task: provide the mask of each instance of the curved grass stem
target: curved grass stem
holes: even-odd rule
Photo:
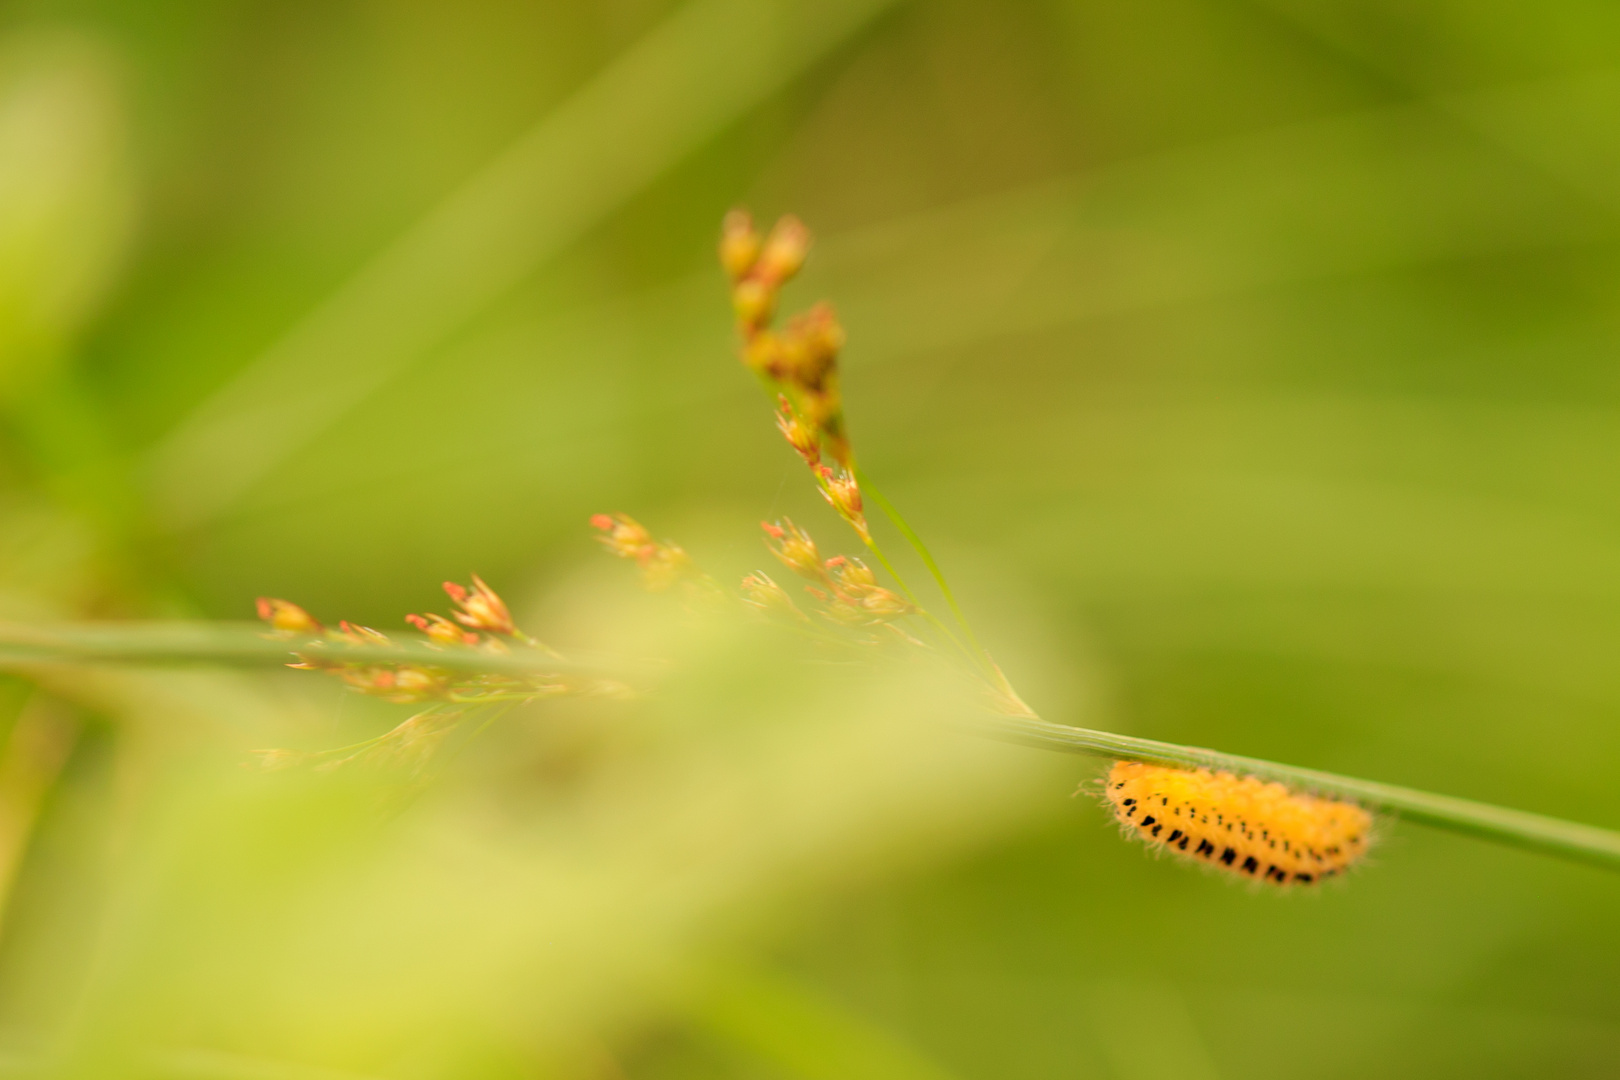
[[[978,661],[978,656],[959,639],[946,624],[920,603],[914,591],[910,588],[875,540],[869,533],[864,538],[865,545],[896,584],[904,597],[916,610],[916,614],[925,620],[951,646],[971,661]]]
[[[81,623],[38,626],[0,622],[0,668],[15,670],[38,664],[131,663],[143,665],[217,663],[239,666],[275,666],[288,663],[301,654],[343,664],[402,664],[456,671],[493,674],[588,673],[607,669],[605,665],[563,658],[536,648],[497,653],[475,648],[441,648],[421,640],[402,639],[386,644],[334,643],[311,637],[280,637],[266,633],[262,624],[158,622],[154,623]],[[632,664],[620,663],[611,666],[618,671]]]
[[[1031,714],[989,716],[972,726],[978,734],[1049,750],[1166,765],[1224,770],[1280,781],[1293,787],[1352,800],[1402,818],[1548,854],[1620,870],[1620,832],[1483,803],[1212,750],[1053,723]],[[267,639],[257,627],[186,624],[67,624],[44,629],[0,624],[0,668],[26,668],[34,665],[98,663],[276,665],[286,662],[294,650],[313,651],[317,646],[308,640]],[[559,660],[543,655],[498,655],[475,650],[436,650],[417,642],[388,645],[347,646],[333,655],[358,664],[415,663],[475,672],[524,673],[588,670],[611,674],[615,668]],[[375,738],[330,753],[359,750],[375,742]]]
[[[966,640],[970,654],[995,679],[1003,681],[998,670],[974,632],[940,567],[921,538],[894,506],[872,483],[868,475],[857,466],[854,471],[863,494],[869,496],[901,533],[916,552],[925,565],[947,603]],[[885,559],[884,564],[891,574],[895,573]]]

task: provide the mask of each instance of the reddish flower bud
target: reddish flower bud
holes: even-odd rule
[[[625,514],[596,514],[591,519],[592,526],[606,533],[599,540],[613,555],[644,561],[651,557],[657,546],[644,526]]]
[[[395,703],[411,703],[446,695],[449,683],[443,675],[413,667],[356,667],[342,669],[337,674],[355,690]]]
[[[858,533],[864,541],[870,542],[870,534],[863,510],[863,506],[858,484],[853,475],[841,469],[836,471],[826,466],[820,466],[817,471],[822,495],[828,502]]]
[[[270,623],[273,630],[285,634],[319,634],[323,627],[301,607],[288,601],[274,598],[260,597],[256,602],[258,617]]]
[[[406,615],[406,620],[433,641],[443,645],[470,645],[478,642],[478,635],[464,630],[444,617],[431,613],[425,617],[415,614]]]
[[[795,412],[787,396],[779,396],[779,410],[776,421],[779,430],[792,448],[813,468],[820,464],[820,442],[816,428]]]
[[[676,544],[655,541],[643,525],[624,514],[594,516],[591,523],[606,533],[598,538],[608,550],[619,557],[633,559],[642,567],[645,587],[654,592],[665,591],[678,582],[711,591],[717,588],[712,581],[699,571],[685,551]]]
[[[470,591],[454,583],[445,583],[446,591],[462,610],[454,613],[455,620],[468,628],[506,635],[515,635],[517,631],[506,605],[477,575],[473,575],[473,587]]]
[[[336,636],[347,643],[355,645],[387,645],[391,644],[386,635],[379,631],[344,620],[340,623]]]
[[[876,576],[866,564],[857,559],[849,559],[842,556],[828,560],[826,566],[833,573],[834,579],[843,591],[856,591],[876,587]]]
[[[773,554],[786,566],[797,574],[813,581],[826,581],[826,575],[814,542],[808,534],[796,526],[787,518],[780,524],[763,526],[771,541],[767,544]]]
[[[391,692],[395,684],[394,672],[390,669],[381,667],[367,668],[346,668],[339,671],[340,677],[353,688],[364,693],[379,694]]]

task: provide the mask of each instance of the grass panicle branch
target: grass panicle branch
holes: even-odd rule
[[[1470,800],[1208,749],[1059,724],[1026,714],[986,716],[971,728],[975,734],[1047,750],[1164,765],[1229,771],[1279,781],[1292,787],[1347,799],[1400,818],[1620,871],[1620,832]],[[174,664],[261,667],[286,664],[292,656],[331,647],[316,638],[268,638],[256,624],[145,623],[141,624],[63,624],[46,628],[0,624],[0,667],[23,668],[44,664]],[[343,660],[376,665],[432,663],[465,672],[510,675],[581,673],[629,680],[654,674],[660,666],[647,661],[565,659],[534,652],[499,655],[476,650],[436,651],[422,642],[349,645],[341,653]]]
[[[251,667],[286,666],[300,656],[324,658],[336,662],[372,665],[428,665],[464,673],[505,675],[592,674],[653,669],[650,662],[584,660],[527,650],[503,654],[474,649],[441,649],[425,641],[395,640],[385,643],[339,644],[311,635],[281,636],[267,635],[259,623],[145,622],[141,623],[77,623],[40,626],[0,623],[0,667],[20,668],[43,664],[229,665]]]

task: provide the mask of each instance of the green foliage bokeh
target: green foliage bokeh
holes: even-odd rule
[[[818,242],[790,306],[830,298],[845,322],[844,395],[861,462],[939,553],[980,633],[1043,715],[1615,825],[1620,808],[1620,12],[1591,0],[1522,5],[1376,0],[964,0],[202,3],[19,0],[0,9],[0,611],[7,618],[188,615],[241,620],[261,593],[381,627],[441,602],[436,583],[478,571],[530,621],[605,648],[621,630],[605,612],[622,567],[596,564],[585,521],[593,511],[629,511],[723,576],[764,564],[755,522],[787,512],[836,537],[735,351],[713,240],[729,206],[803,216]],[[382,1076],[1161,1078],[1610,1076],[1620,1051],[1613,875],[1417,828],[1392,826],[1367,870],[1318,896],[1257,895],[1122,844],[1092,800],[1066,798],[1095,765],[959,746],[895,770],[895,795],[860,772],[814,822],[783,811],[700,879],[750,931],[713,948],[703,920],[579,937],[580,957],[527,969],[479,934],[400,954],[480,988],[473,1006],[440,1014],[431,1054],[373,1046],[409,1002],[335,1005],[334,1032],[298,1025],[297,986],[228,984],[263,959],[200,912],[229,911],[297,927],[306,899],[253,906],[230,891],[289,878],[367,903],[421,869],[330,870],[358,793],[324,789],[272,808],[124,761],[135,729],[142,762],[239,749],[210,726],[303,745],[378,726],[378,714],[318,694],[254,714],[199,675],[92,717],[42,817],[0,939],[0,1045],[27,1056],[57,1032],[72,1070],[121,1075],[143,1023],[181,1039],[161,1074],[239,1076],[261,1057]],[[525,926],[520,902],[560,919],[589,902],[523,876],[580,871],[557,819],[606,836],[596,889],[649,872],[618,819],[656,822],[643,793],[736,792],[665,762],[617,810],[507,806],[538,862],[511,864],[499,829],[460,868],[510,889],[509,903],[441,879],[394,915],[422,934],[448,909],[502,929]],[[186,833],[195,896],[167,903],[98,870],[107,849],[138,850],[197,798],[264,857],[241,875],[210,861],[234,843]],[[691,676],[737,710],[804,712],[805,746],[839,748],[838,712],[730,669]],[[474,746],[422,845],[481,822],[454,787],[551,788]],[[81,984],[94,943],[152,908],[166,912],[129,950],[173,950]],[[844,767],[752,744],[726,752],[789,789]],[[579,970],[578,1028],[548,1043],[523,1004],[570,997],[542,980]],[[388,987],[390,947],[353,947],[355,995]],[[848,751],[866,767],[904,741],[876,722]],[[241,1002],[238,1016],[184,1004],[206,975]],[[843,813],[871,816],[867,846],[837,840]],[[215,931],[245,950],[238,968],[206,958]],[[131,772],[158,792],[115,813]],[[116,984],[164,971],[148,994]]]

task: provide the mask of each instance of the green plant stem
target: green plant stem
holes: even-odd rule
[[[886,497],[878,490],[867,475],[857,466],[854,471],[862,493],[872,499],[912,546],[930,573],[945,599],[964,635],[976,660],[989,672],[995,672],[994,665],[973,630],[940,568],[921,538]]]
[[[261,624],[170,623],[24,625],[0,623],[0,667],[14,668],[40,664],[124,663],[151,664],[221,663],[242,666],[273,666],[292,662],[301,654],[334,662],[367,665],[407,664],[467,672],[521,675],[568,672],[597,673],[636,667],[633,663],[606,664],[562,659],[533,649],[500,654],[473,648],[437,648],[425,642],[404,640],[385,645],[333,643],[310,637],[281,638],[266,633]]]
[[[1211,750],[1053,723],[1032,716],[986,717],[971,728],[978,734],[1049,750],[1184,767],[1201,767],[1253,775],[1363,804],[1410,820],[1571,859],[1620,870],[1620,833],[1487,804]],[[277,665],[287,662],[294,652],[329,654],[332,659],[361,664],[416,664],[454,670],[508,674],[554,673],[561,671],[623,674],[626,667],[563,661],[537,653],[493,654],[474,649],[436,650],[423,643],[403,642],[387,645],[330,646],[317,640],[268,638],[258,625],[160,623],[156,624],[70,624],[47,627],[0,624],[0,667],[93,663]]]
[[[897,585],[906,600],[916,609],[916,613],[942,635],[943,639],[960,652],[969,660],[977,662],[980,658],[961,642],[946,624],[920,603],[914,593],[892,564],[874,538],[868,533],[863,539],[867,548]]]
[[[1228,771],[1278,781],[1290,786],[1350,800],[1406,819],[1556,856],[1620,870],[1620,832],[1478,802],[1272,762],[1154,740],[1056,724],[1033,717],[993,717],[973,726],[981,734],[1038,748],[1154,764]]]

